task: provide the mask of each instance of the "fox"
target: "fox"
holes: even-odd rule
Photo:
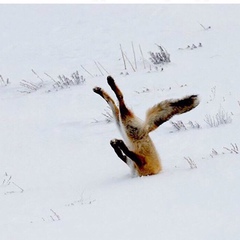
[[[118,139],[112,139],[109,143],[119,158],[130,167],[133,176],[148,176],[157,174],[162,171],[162,167],[161,160],[155,147],[153,142],[148,134],[156,129],[165,122],[172,118],[175,115],[182,114],[191,110],[198,106],[200,102],[198,95],[192,95],[186,96],[180,99],[170,99],[162,101],[147,110],[145,121],[144,121],[139,118],[126,106],[123,95],[112,76],[107,76],[107,83],[115,94],[118,101],[118,106],[106,91],[100,87],[94,87],[93,91],[104,99],[110,107],[117,126],[124,140]]]

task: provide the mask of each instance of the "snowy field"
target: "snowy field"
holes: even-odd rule
[[[122,240],[143,239],[182,240],[240,240],[240,234],[240,75],[240,5],[17,5],[0,5],[0,28],[1,34],[0,67],[0,231],[2,240],[74,240],[85,239]],[[150,134],[161,157],[163,170],[160,174],[148,177],[132,177],[129,169],[115,154],[109,143],[111,139],[121,137],[109,115],[110,111],[104,101],[91,90],[96,86],[102,87],[114,97],[113,93],[106,82],[107,75],[112,75],[123,92],[127,104],[140,118],[144,119],[146,110],[160,101],[171,98],[179,98],[189,94],[199,94],[201,101],[197,108],[185,114],[176,116]],[[155,66],[150,60],[149,52],[159,52],[157,44],[163,46],[170,55],[171,63]],[[120,45],[125,55],[126,68],[125,70]],[[80,76],[71,77],[77,70]],[[134,62],[133,47],[136,58]]]

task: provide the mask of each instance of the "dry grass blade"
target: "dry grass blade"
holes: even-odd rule
[[[223,147],[225,149],[231,153],[239,154],[239,149],[236,143],[235,144],[231,143],[231,148]]]

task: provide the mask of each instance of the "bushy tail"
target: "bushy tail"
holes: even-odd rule
[[[192,96],[187,96],[181,99],[171,99],[163,101],[149,109],[147,112],[145,124],[145,128],[147,132],[150,132],[154,130],[159,126],[170,119],[171,118],[175,115],[184,113],[189,111],[196,107],[200,103],[199,99],[197,95],[190,95]]]

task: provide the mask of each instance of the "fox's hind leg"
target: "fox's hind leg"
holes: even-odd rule
[[[118,127],[120,128],[119,115],[119,110],[114,101],[103,89],[99,87],[95,87],[93,90],[94,92],[102,97],[107,102],[111,109],[113,113],[113,115],[116,121]]]
[[[133,117],[133,113],[127,108],[124,101],[122,92],[121,91],[115,83],[114,79],[110,76],[108,76],[107,79],[109,85],[114,92],[119,102],[119,108],[121,116],[121,117],[123,120],[127,118],[125,117]]]
[[[116,153],[120,159],[122,159],[125,163],[130,164],[127,161],[127,157],[131,159],[137,166],[141,168],[142,167],[144,166],[146,162],[144,157],[137,154],[132,151],[130,151],[123,141],[118,139],[112,139],[110,143]],[[124,153],[125,155],[122,154]]]

